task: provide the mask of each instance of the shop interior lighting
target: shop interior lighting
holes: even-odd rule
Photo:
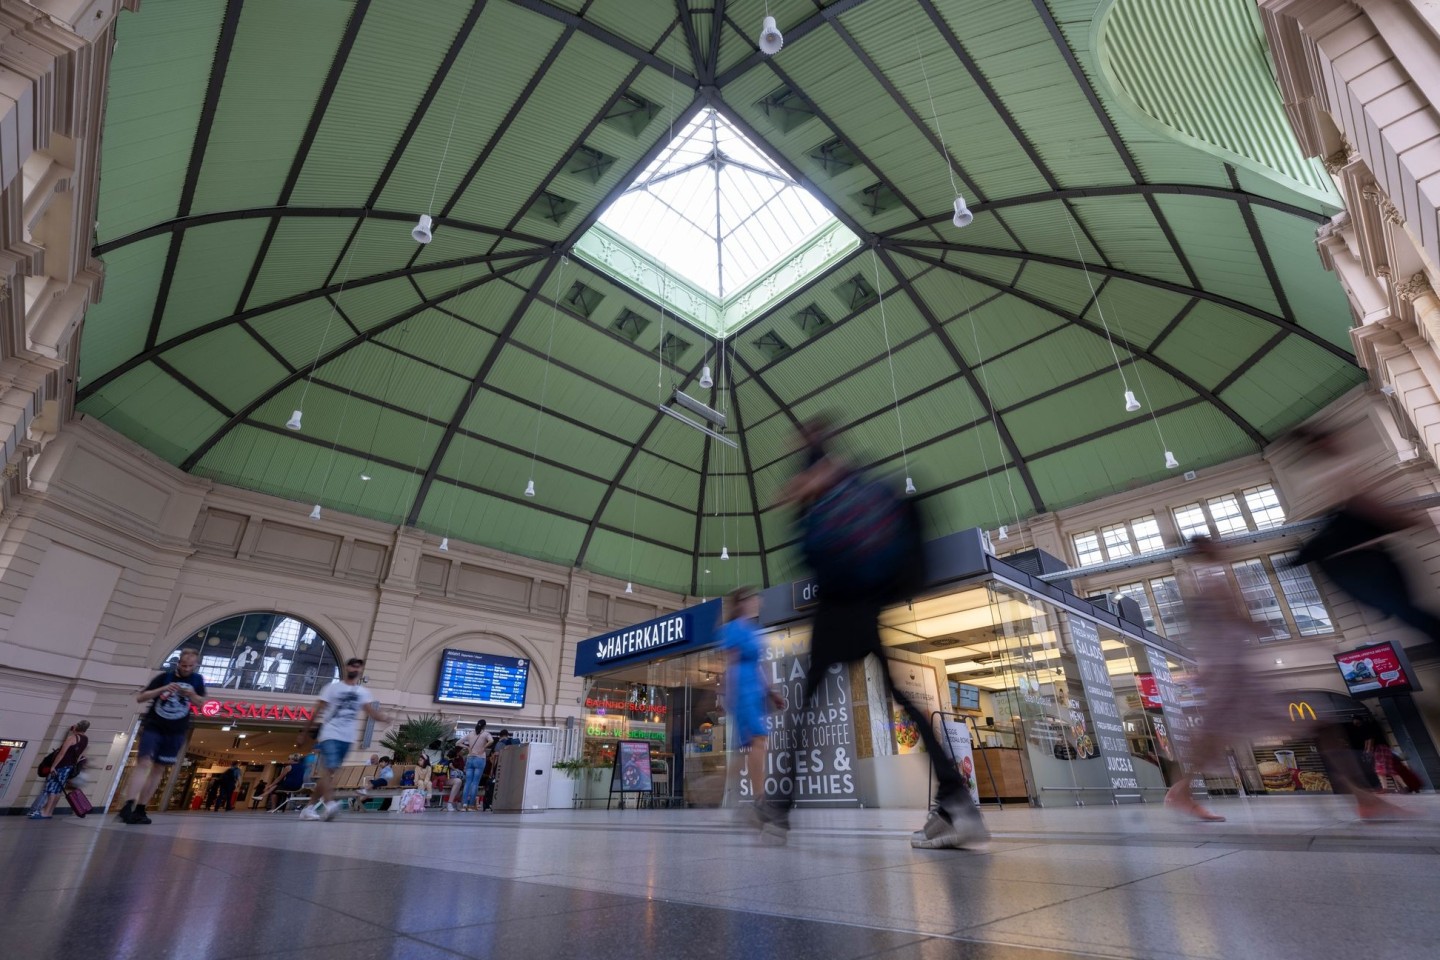
[[[658,404],[657,408],[661,413],[679,421],[734,449],[738,449],[738,444],[734,441],[696,421],[692,420],[681,413],[663,404]]]
[[[678,388],[673,394],[673,402],[682,407],[700,416],[723,431],[727,425],[727,418],[725,414],[712,408],[688,395]]]
[[[285,427],[292,431],[298,431],[302,429],[302,411],[298,409],[294,410],[290,419],[286,422]]]

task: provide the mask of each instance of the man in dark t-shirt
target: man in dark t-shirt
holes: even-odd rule
[[[152,822],[146,814],[146,804],[156,789],[163,770],[176,762],[184,747],[192,706],[200,707],[207,701],[205,681],[197,672],[199,657],[195,651],[187,650],[182,652],[175,667],[158,674],[136,697],[136,702],[150,704],[141,722],[136,766],[130,777],[130,786],[119,819],[128,824],[147,824]]]

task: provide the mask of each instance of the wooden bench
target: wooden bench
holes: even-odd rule
[[[365,809],[365,803],[373,799],[397,799],[404,791],[416,788],[402,785],[407,771],[417,771],[416,765],[392,765],[394,776],[391,784],[385,787],[372,788],[367,784],[377,776],[375,765],[344,765],[337,773],[331,794],[332,799],[345,801],[349,809]],[[427,796],[427,808],[432,798],[443,793],[441,789],[432,787]],[[399,805],[392,802],[390,812],[399,812]]]

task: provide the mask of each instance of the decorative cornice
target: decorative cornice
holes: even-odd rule
[[[1373,182],[1362,190],[1362,199],[1375,205],[1387,222],[1397,225],[1403,225],[1404,219],[1392,201],[1379,189],[1378,185]]]
[[[1327,172],[1332,176],[1338,175],[1341,170],[1352,163],[1357,159],[1357,155],[1347,139],[1342,137],[1340,147],[1332,153],[1323,158],[1322,162]]]

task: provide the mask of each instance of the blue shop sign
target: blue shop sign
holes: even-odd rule
[[[614,663],[646,660],[661,656],[670,656],[710,646],[714,642],[722,601],[716,599],[644,622],[581,641],[577,644],[575,676],[588,676]]]

